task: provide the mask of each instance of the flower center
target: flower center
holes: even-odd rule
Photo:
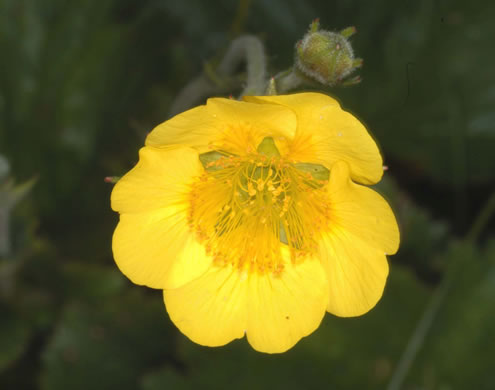
[[[316,251],[316,239],[320,231],[326,227],[330,218],[329,203],[323,187],[328,180],[328,170],[320,165],[304,163],[294,163],[280,156],[272,138],[266,137],[258,147],[256,153],[244,156],[236,156],[218,151],[209,152],[199,156],[206,170],[192,188],[190,195],[189,224],[203,243],[217,265],[233,264],[241,270],[273,273],[278,276],[283,270],[282,252],[288,248],[292,262],[300,261],[310,254]]]

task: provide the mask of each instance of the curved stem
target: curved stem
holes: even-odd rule
[[[302,79],[294,68],[288,70],[280,73],[275,76],[275,84],[277,93],[282,93],[280,94],[286,93],[299,87],[303,84],[304,80]]]
[[[459,262],[454,262],[439,286],[434,293],[432,298],[416,327],[403,353],[388,385],[386,390],[398,390],[402,388],[402,385],[419,351],[424,344],[425,339],[440,309],[442,304],[450,289],[457,274],[459,274],[458,270]],[[475,243],[486,225],[495,212],[495,191],[485,204],[475,220],[464,241],[468,243]]]
[[[205,72],[185,86],[179,93],[170,108],[169,115],[173,116],[187,109],[206,98],[219,93],[225,93],[233,87],[231,77],[244,60],[247,65],[247,81],[246,86],[241,95],[252,94],[263,94],[266,83],[266,62],[263,45],[257,37],[249,35],[244,35],[234,40],[231,44],[215,71]],[[214,77],[210,74],[214,72]]]
[[[401,390],[403,382],[424,342],[426,336],[431,327],[436,316],[447,293],[450,288],[452,278],[446,277],[435,292],[430,302],[417,325],[403,353],[388,385],[386,390]]]
[[[266,61],[263,44],[257,37],[251,36],[246,36],[238,38],[238,40],[244,40],[239,42],[240,48],[243,52],[247,63],[247,83],[245,88],[242,92],[240,96],[249,95],[259,95],[263,94],[267,84],[266,69]]]

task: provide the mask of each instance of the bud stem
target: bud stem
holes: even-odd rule
[[[191,107],[212,95],[225,93],[233,88],[237,80],[232,77],[241,62],[246,61],[247,76],[246,85],[240,96],[263,94],[267,85],[266,78],[266,59],[263,45],[260,39],[251,35],[244,35],[232,41],[223,58],[215,69],[210,65],[205,67],[205,72],[201,75],[186,85],[179,93],[171,105],[169,112],[169,116],[173,116]]]
[[[263,43],[256,37],[247,35],[239,38],[234,42],[239,41],[240,49],[246,60],[247,64],[247,84],[240,97],[247,95],[260,95],[264,93],[266,86],[266,60]]]
[[[290,68],[289,70],[282,72],[275,76],[275,80],[276,90],[278,94],[283,94],[295,89],[301,86],[305,81],[300,77],[298,73],[294,68]]]

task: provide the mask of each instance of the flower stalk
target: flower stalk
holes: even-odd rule
[[[226,53],[218,65],[215,69],[210,65],[206,65],[204,73],[186,85],[179,93],[171,105],[169,112],[170,117],[182,112],[203,100],[213,95],[220,94],[224,94],[231,90],[235,89],[241,85],[241,78],[234,76],[234,73],[241,63],[245,62],[247,77],[245,82],[245,86],[240,95],[240,97],[247,95],[262,95],[265,91],[267,84],[266,59],[264,47],[260,39],[252,35],[244,35],[232,41]]]
[[[361,67],[363,63],[362,59],[355,57],[349,38],[356,33],[355,27],[349,27],[337,32],[332,32],[320,29],[319,21],[315,20],[311,23],[308,33],[296,44],[294,66],[269,78],[267,74],[267,64],[264,45],[260,39],[252,35],[243,35],[233,41],[217,67],[209,63],[205,64],[203,73],[184,87],[173,102],[169,111],[170,117],[180,113],[211,96],[222,94],[241,88],[239,99],[245,96],[255,96],[284,94],[305,86],[314,87],[322,87],[349,86],[357,84],[361,81],[359,76],[350,77],[355,70]],[[235,73],[241,63],[245,63],[245,74],[240,75]]]

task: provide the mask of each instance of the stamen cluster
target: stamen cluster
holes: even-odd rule
[[[322,188],[327,181],[316,179],[309,173],[297,168],[297,165],[279,156],[268,156],[258,153],[242,157],[224,154],[219,158],[206,164],[205,171],[193,186],[190,197],[189,224],[214,260],[217,265],[231,264],[244,271],[270,272],[277,275],[283,271],[284,263],[281,253],[284,247],[289,248],[292,262],[305,258],[316,250],[315,239],[319,230],[327,226],[330,218],[330,206]]]

